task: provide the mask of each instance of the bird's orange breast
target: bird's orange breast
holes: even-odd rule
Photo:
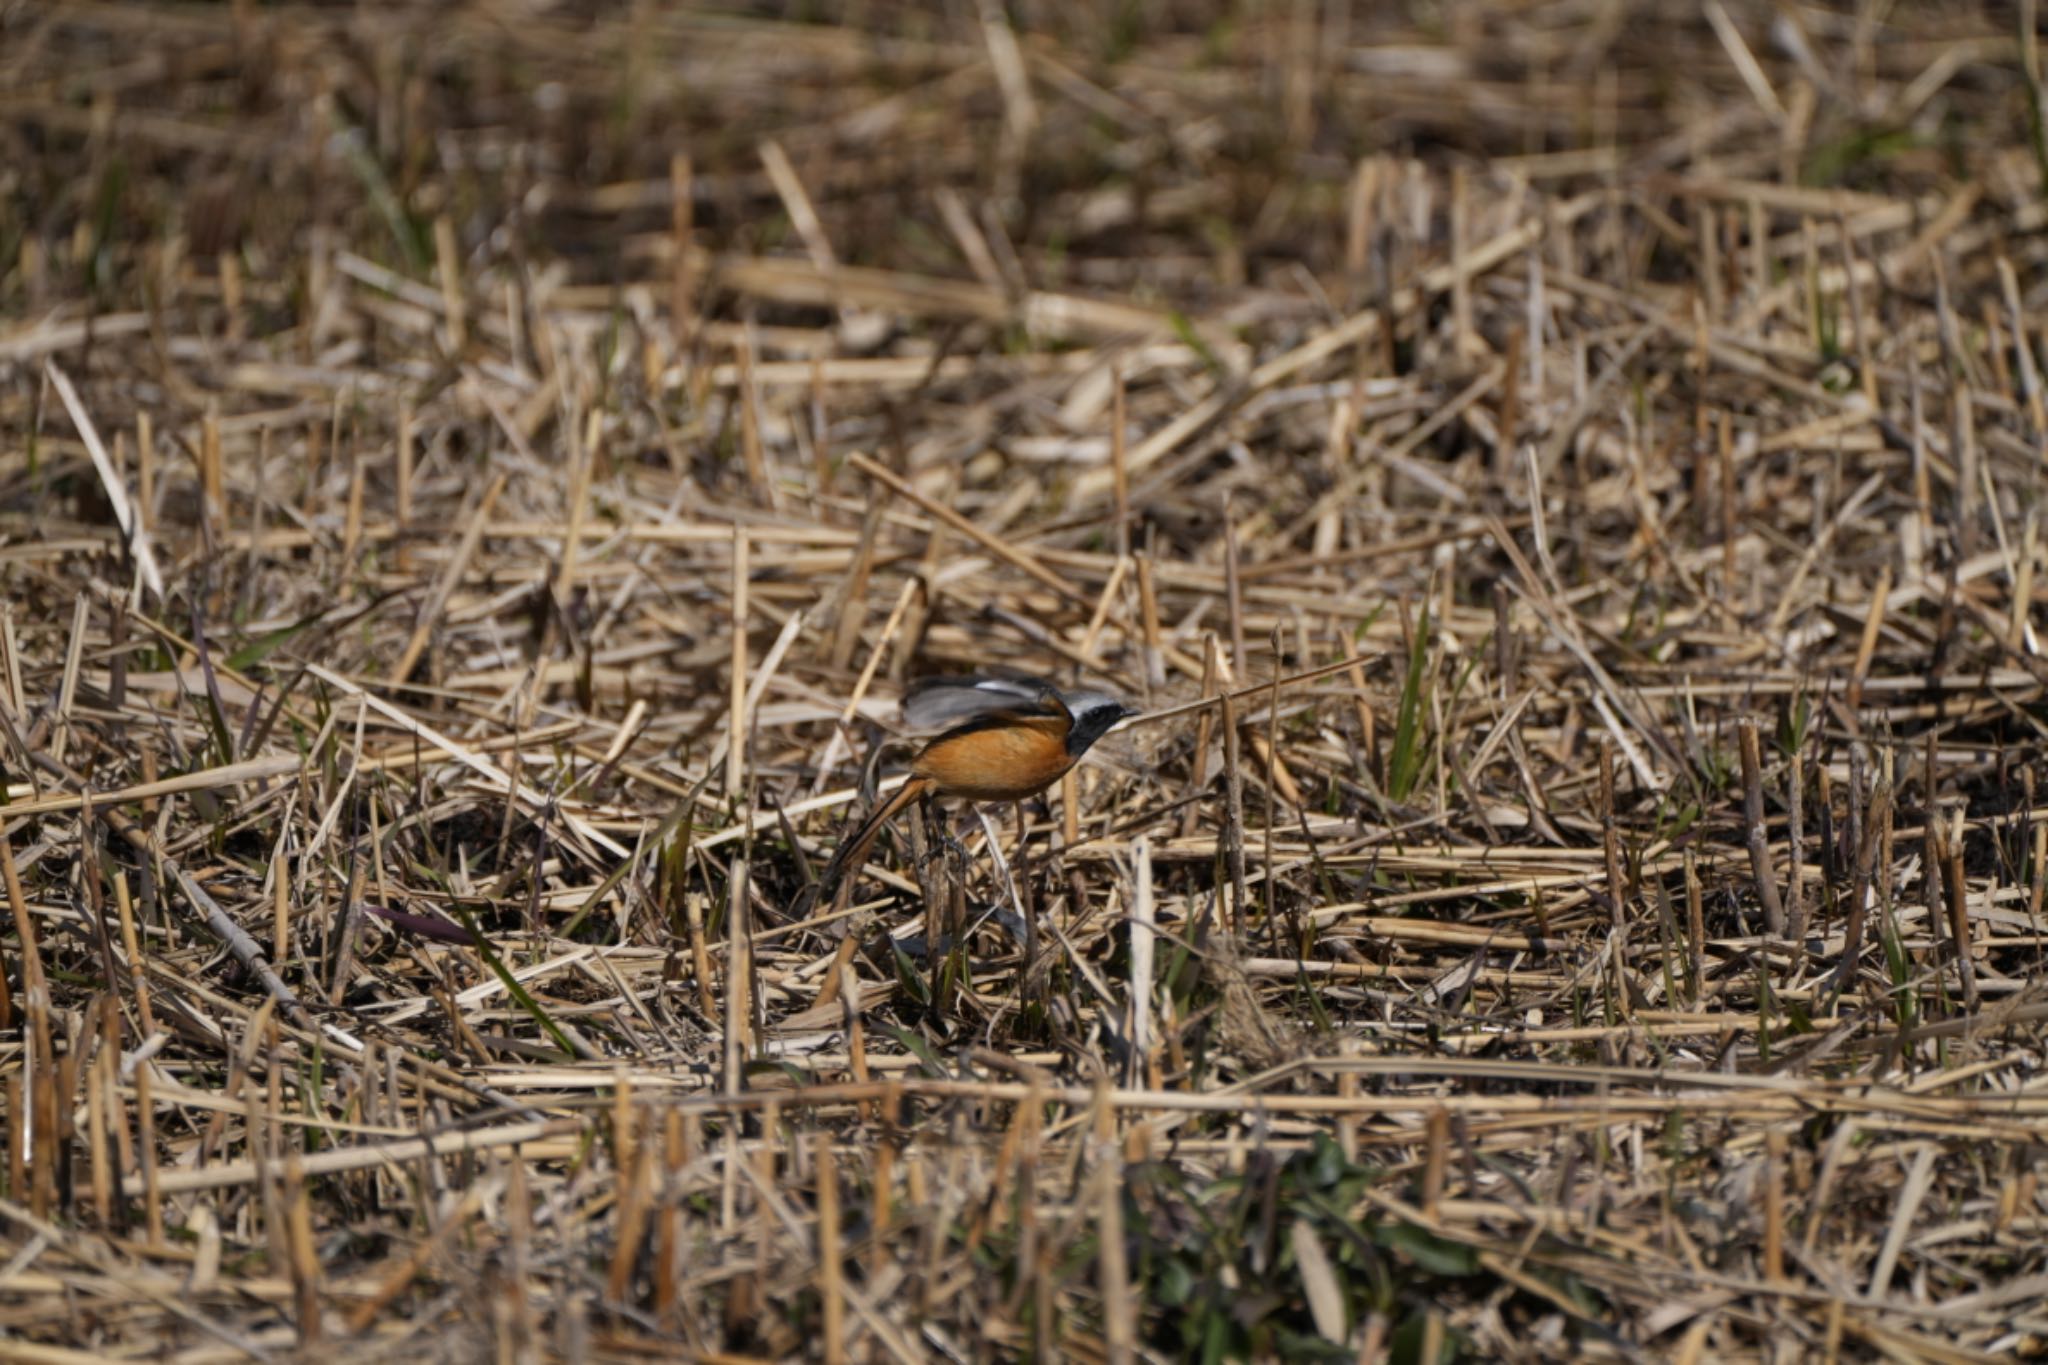
[[[912,773],[935,781],[944,793],[979,800],[1015,800],[1035,794],[1061,777],[1074,762],[1065,746],[1063,722],[1035,720],[976,729],[965,734],[944,736],[930,744],[913,762]]]

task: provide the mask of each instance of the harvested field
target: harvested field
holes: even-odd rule
[[[1976,1360],[2048,1354],[2048,973],[2043,540],[2048,191],[2036,5],[1580,0],[1128,5],[0,4],[0,1107],[0,1362],[244,1360]],[[913,753],[894,704],[915,678],[993,668],[1116,692],[1142,710],[1040,801],[898,818],[843,906],[814,893],[825,858]]]

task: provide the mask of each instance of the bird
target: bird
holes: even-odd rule
[[[890,797],[880,802],[839,846],[819,880],[816,899],[830,904],[843,884],[858,874],[886,822],[915,801],[946,795],[980,801],[1020,801],[1047,788],[1070,770],[1100,737],[1136,711],[1111,694],[1086,690],[1063,691],[1042,679],[971,675],[925,678],[914,683],[901,701],[904,718],[913,729],[941,731],[912,758],[909,780]]]

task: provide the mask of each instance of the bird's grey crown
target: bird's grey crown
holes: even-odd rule
[[[1063,699],[1077,722],[1090,714],[1112,710],[1119,719],[1129,710],[1120,699],[1109,694],[1091,691],[1078,691],[1063,694]]]

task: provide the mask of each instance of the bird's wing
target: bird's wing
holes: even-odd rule
[[[1066,709],[1052,686],[1037,679],[981,676],[923,678],[913,683],[901,701],[904,723],[914,732],[937,732],[1002,711],[1066,715]]]

